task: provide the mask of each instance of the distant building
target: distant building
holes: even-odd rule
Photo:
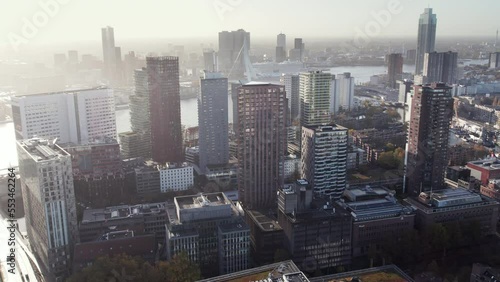
[[[218,66],[217,53],[212,49],[205,49],[207,50],[203,50],[204,70],[211,72],[217,72],[218,70]]]
[[[290,117],[292,121],[299,117],[300,111],[300,82],[299,75],[287,74],[283,74],[280,79],[280,83],[285,86],[286,97],[288,101],[288,106]]]
[[[115,47],[114,30],[112,27],[107,26],[101,29],[102,41],[104,69],[104,75],[113,85],[119,82],[120,75],[121,71],[120,67],[121,63],[121,52],[120,47]]]
[[[487,186],[483,185],[480,186],[480,192],[481,194],[497,200],[498,202],[500,199],[500,179],[493,179],[491,180],[490,180]]]
[[[416,209],[416,229],[423,230],[430,228],[434,224],[450,224],[455,222],[461,224],[469,224],[476,221],[480,226],[483,235],[496,233],[496,227],[499,217],[499,210],[500,204],[496,201],[490,198],[462,188],[453,189],[435,190],[432,192],[423,192],[418,196],[405,198],[405,201]]]
[[[325,201],[313,200],[313,193],[312,188],[306,180],[298,180],[295,184],[287,185],[278,191],[278,221],[284,232],[284,244],[291,256],[295,264],[300,265],[302,270],[312,273],[318,270],[324,270],[333,269],[339,266],[346,266],[351,264],[351,234],[352,226],[350,214],[332,203]],[[311,261],[316,262],[311,265]]]
[[[277,42],[275,58],[275,62],[280,63],[286,60],[286,53],[287,55],[286,48],[286,35],[281,33],[277,35]]]
[[[457,77],[458,60],[458,56],[457,52],[433,52],[425,53],[424,58],[424,63],[422,75],[423,75],[423,83],[430,83],[439,82],[451,85],[452,84],[456,83]]]
[[[346,200],[336,202],[353,216],[352,247],[352,252],[354,257],[363,256],[367,255],[371,247],[379,248],[383,245],[392,241],[396,241],[414,228],[415,214],[413,210],[398,203],[396,198],[388,190],[381,187],[352,187],[344,191],[343,199]]]
[[[329,73],[318,71],[311,71],[300,73],[299,94],[300,92],[300,118],[301,126],[311,126],[324,124],[328,124],[330,121],[330,101],[333,76]]]
[[[279,165],[283,162],[286,145],[285,116],[286,110],[284,86],[257,82],[251,82],[240,87],[237,100],[238,106],[238,131],[237,135],[238,145],[238,187],[240,199],[245,207],[252,209],[263,207],[270,207],[274,205],[276,197],[276,189],[283,184],[283,167]]]
[[[500,52],[494,52],[489,54],[489,60],[488,65],[490,69],[499,68],[500,68]]]
[[[174,203],[168,206],[168,219],[166,227],[167,236],[166,241],[167,258],[170,259],[175,255],[183,251],[187,252],[190,260],[198,264],[204,276],[208,277],[216,275],[230,273],[247,269],[249,265],[250,246],[250,231],[243,219],[242,214],[222,192],[206,193],[198,195],[175,197]]]
[[[413,81],[405,79],[403,80],[399,80],[398,79],[397,84],[399,84],[399,89],[398,102],[406,104],[409,103],[408,96],[409,93],[410,95],[412,84],[413,86]]]
[[[289,60],[291,61],[295,61],[302,62],[304,58],[305,44],[303,42],[302,38],[295,38],[294,41],[294,48],[289,51]]]
[[[243,77],[245,70],[245,65],[244,58],[249,56],[244,53],[250,51],[250,33],[242,29],[234,31],[225,31],[219,32],[218,37],[219,46],[218,55],[218,61],[219,71],[221,72],[230,79],[239,79]]]
[[[476,161],[471,161],[467,163],[467,168],[471,170],[470,175],[471,176],[480,181],[482,185],[488,185],[490,179],[500,179],[500,161],[496,158],[487,158],[482,160]]]
[[[431,189],[437,190],[444,188],[444,176],[447,163],[449,130],[453,111],[453,99],[451,96],[451,87],[438,83],[434,83],[429,85],[415,85],[412,92],[413,96],[411,108],[411,119],[409,127],[408,142],[406,176],[408,179],[408,190],[411,195],[418,195],[420,191],[427,191]]]
[[[290,155],[286,156],[283,163],[284,171],[284,179],[287,179],[294,176],[295,173],[299,173],[297,174],[300,175],[301,167],[301,159],[295,155]]]
[[[141,157],[145,159],[151,158],[151,128],[150,95],[149,88],[148,73],[146,68],[134,70],[134,94],[130,96],[130,116],[131,132],[120,133],[120,141],[122,148],[122,155],[124,159]]]
[[[436,14],[432,14],[432,8],[425,8],[423,13],[420,15],[418,27],[418,33],[416,55],[416,67],[415,74],[421,74],[423,70],[424,66],[424,57],[425,53],[434,52],[435,48],[436,27],[437,23],[437,19]]]
[[[347,72],[332,77],[332,83],[330,87],[330,113],[334,114],[338,113],[340,109],[347,111],[352,111],[355,107],[354,100],[354,96],[355,78],[351,76],[351,73]]]
[[[29,237],[31,249],[38,259],[42,268],[51,275],[48,279],[53,280],[67,278],[71,271],[73,246],[80,241],[78,234],[78,227],[76,215],[76,204],[74,192],[71,156],[63,149],[54,142],[38,138],[18,141],[17,147],[19,162],[19,172],[22,177],[21,186],[23,197],[27,233]]]
[[[199,147],[199,167],[203,173],[206,169],[206,165],[220,165],[227,164],[229,160],[228,113],[228,83],[227,78],[223,78],[220,74],[205,72],[203,77],[200,81],[201,89],[198,99]]]
[[[416,58],[416,49],[411,49],[406,51],[406,56],[405,61],[406,61],[411,64],[413,64],[415,62]]]
[[[388,86],[391,88],[397,88],[397,80],[398,80],[402,79],[403,67],[403,58],[402,54],[396,53],[392,54],[387,55],[387,60],[388,70],[387,74],[388,80]]]
[[[366,164],[367,162],[366,154],[365,150],[362,149],[354,146],[349,146],[347,154],[347,170],[356,169],[358,169],[360,165]]]
[[[172,162],[182,162],[184,159],[184,152],[182,144],[181,118],[180,109],[179,57],[146,57],[148,81],[150,96],[151,132],[152,157],[154,161],[161,163]]]
[[[232,105],[233,119],[233,127],[232,127],[234,136],[235,135],[236,137],[238,133],[238,103],[235,103],[238,99],[239,88],[243,85],[241,81],[236,81],[238,82],[231,82],[230,85],[231,94],[231,98],[233,102]]]
[[[94,88],[86,89],[12,97],[12,111],[16,137],[18,140],[36,137],[52,139],[57,138],[59,143],[75,143],[91,141],[96,138],[101,138],[105,137],[116,138],[116,127],[115,106],[113,94],[113,90],[108,88]]]
[[[315,193],[331,196],[335,199],[339,199],[346,187],[347,169],[347,145],[348,137],[347,128],[336,125],[324,125],[318,126],[302,127],[302,152],[301,156],[302,164],[302,178],[307,179],[314,188]]]

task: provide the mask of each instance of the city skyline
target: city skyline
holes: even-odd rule
[[[496,12],[500,7],[500,2],[491,0],[481,5],[470,5],[465,1],[429,1],[425,3],[402,0],[359,1],[352,3],[333,1],[322,1],[311,7],[304,7],[300,1],[274,1],[269,3],[260,0],[251,2],[219,0],[209,1],[185,1],[179,3],[148,1],[139,5],[133,3],[110,1],[103,3],[95,1],[61,0],[39,2],[57,4],[44,9],[38,2],[28,3],[0,2],[4,5],[8,5],[10,9],[3,9],[0,14],[7,24],[0,27],[0,48],[10,44],[10,37],[14,34],[22,36],[25,19],[33,24],[33,18],[49,9],[46,22],[41,21],[42,15],[38,20],[40,24],[35,24],[35,36],[28,36],[29,43],[42,44],[54,42],[66,42],[98,39],[95,35],[95,30],[108,25],[116,29],[116,38],[126,39],[141,38],[176,38],[209,37],[214,33],[224,30],[235,30],[242,28],[252,33],[256,38],[271,37],[275,40],[277,33],[284,32],[290,40],[296,37],[325,38],[355,38],[358,29],[363,31],[373,21],[378,21],[379,28],[372,37],[412,37],[418,27],[416,23],[408,23],[407,18],[417,18],[424,8],[430,7],[439,15],[440,23],[436,32],[438,36],[490,36],[494,39],[496,31],[500,26],[496,21]],[[468,12],[469,21],[462,21],[456,14],[455,9],[449,9],[450,3]],[[177,11],[159,22],[157,15],[173,8]],[[271,13],[286,5],[288,13],[271,17]],[[130,21],[130,17],[135,17],[142,12],[151,15],[139,21]],[[107,12],[119,6],[122,14],[112,16]],[[203,21],[204,25],[191,25],[190,21]],[[332,11],[339,11],[339,7],[343,11],[332,18]],[[254,16],[262,17],[263,21],[253,22]],[[94,18],[91,22],[85,21],[89,14]],[[475,17],[482,24],[472,25]],[[314,25],[304,25],[300,23],[314,21]],[[295,21],[297,16],[301,16],[301,21]],[[486,4],[490,9],[482,9]],[[339,30],[338,25],[346,27]],[[323,26],[318,30],[315,25]],[[314,9],[319,5],[323,9]],[[85,26],[77,23],[86,22]],[[358,17],[350,17],[355,13]],[[160,22],[161,28],[156,28]]]

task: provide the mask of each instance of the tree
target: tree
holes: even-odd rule
[[[201,279],[201,275],[199,267],[194,263],[191,262],[186,252],[182,252],[179,254],[175,255],[172,259],[167,262],[161,262],[159,266],[160,272],[165,275],[162,281],[181,282],[187,282],[196,281]]]
[[[135,258],[124,254],[111,257],[107,256],[99,257],[92,265],[85,268],[81,271],[73,274],[67,281],[72,282],[111,281],[152,281],[150,280],[144,280],[142,267],[144,267],[144,262],[141,258],[135,257]],[[123,278],[125,280],[119,280]]]

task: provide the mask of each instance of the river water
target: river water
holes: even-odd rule
[[[0,124],[0,170],[13,166],[18,166],[17,156],[14,129],[13,123],[7,123],[5,124]],[[330,72],[334,74],[338,74],[346,72],[350,72],[351,76],[355,78],[357,84],[361,83],[368,82],[371,76],[377,74],[382,74],[386,72],[386,66],[346,66],[330,68]],[[181,100],[181,120],[182,124],[188,127],[197,126],[198,122],[197,109],[197,98]],[[116,115],[117,129],[118,133],[130,130],[130,114],[128,109],[116,111]],[[232,100],[229,94],[228,99],[229,104],[228,111],[228,119],[231,124],[232,120]],[[465,62],[464,65],[475,64],[484,64],[488,60],[471,60]],[[403,72],[414,72],[414,65],[403,65]],[[401,116],[403,110],[399,109]],[[406,120],[410,116],[407,113]]]

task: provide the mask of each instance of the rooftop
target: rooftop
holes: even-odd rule
[[[34,137],[30,139],[22,140],[18,141],[19,145],[37,162],[51,160],[59,158],[63,156],[70,156],[67,152],[58,145],[56,143],[57,139],[52,140],[50,141],[46,139],[42,139],[37,137]]]
[[[399,204],[393,196],[389,196],[379,199],[362,200],[355,202],[337,202],[348,211],[350,211],[355,221],[363,221],[379,219],[413,214],[413,209],[409,207]]]
[[[218,206],[232,204],[222,192],[218,192],[216,193],[208,193],[197,195],[183,196],[175,197],[174,201],[175,201],[180,209],[193,209],[200,208],[208,206]]]
[[[82,221],[81,223],[84,224],[95,222],[113,220],[128,218],[136,216],[141,216],[151,214],[159,214],[165,212],[165,203],[160,203],[145,204],[137,205],[133,205],[113,206],[104,208],[96,209],[88,209],[84,210]]]
[[[487,170],[500,170],[500,161],[495,157],[491,158],[487,158],[482,160],[476,161],[472,161],[467,163],[467,166],[471,165],[480,167],[481,168]]]
[[[361,282],[362,281],[395,282],[413,282],[414,280],[395,265],[388,265],[384,266],[352,271],[318,277],[310,278],[310,282],[338,282],[351,281],[355,278],[359,278]]]
[[[264,231],[275,231],[282,230],[282,229],[274,215],[267,215],[260,211],[256,210],[246,210],[246,212],[260,228]]]
[[[386,189],[379,186],[376,186],[372,187],[368,185],[364,186],[355,186],[345,190],[343,194],[344,197],[350,201],[354,201],[373,198],[382,198],[390,194],[390,192]]]
[[[254,281],[277,282],[282,282],[286,281],[295,282],[307,282],[309,281],[294,263],[290,260],[281,262],[262,266],[233,273],[201,280],[198,282],[247,282]]]
[[[465,207],[484,205],[491,204],[497,204],[497,202],[487,197],[466,189],[461,188],[437,190],[430,192],[423,192],[417,197],[408,197],[405,201],[426,212],[434,212],[439,211],[442,209],[453,208],[458,209]]]

